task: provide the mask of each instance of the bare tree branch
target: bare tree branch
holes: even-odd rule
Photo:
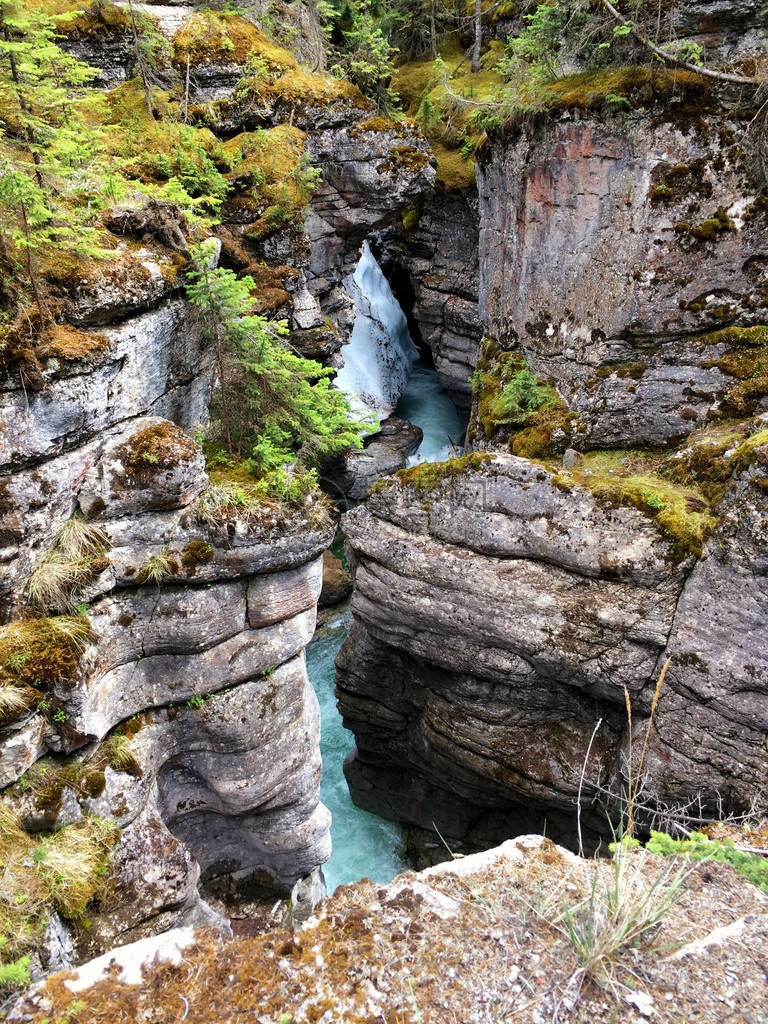
[[[613,5],[609,0],[600,0],[602,6],[620,25],[629,27],[629,32],[633,37],[657,56],[668,65],[693,72],[705,77],[720,81],[737,84],[757,86],[761,83],[758,79],[714,70],[682,60],[662,49],[640,33]]]

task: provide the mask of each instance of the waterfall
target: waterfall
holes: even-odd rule
[[[335,378],[336,386],[346,395],[355,414],[365,422],[374,422],[391,414],[403,392],[418,353],[409,333],[406,319],[368,244],[364,242],[360,260],[354,273],[345,279],[344,286],[354,303],[355,317],[351,338],[342,350],[344,365]]]

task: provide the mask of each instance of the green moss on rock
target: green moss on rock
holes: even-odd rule
[[[164,422],[147,428],[133,435],[119,447],[117,454],[126,470],[133,476],[142,479],[153,476],[156,472],[174,467],[181,463],[193,461],[199,450],[198,445],[177,426],[169,422]]]
[[[195,568],[201,564],[210,563],[214,557],[214,551],[212,546],[206,542],[199,540],[192,540],[183,549],[181,557],[181,565],[188,570],[190,574],[194,574]]]
[[[522,352],[502,350],[494,340],[486,339],[481,350],[473,380],[474,405],[468,436],[472,439],[492,440],[496,443],[507,441],[512,452],[523,457],[540,458],[551,452],[553,434],[557,431],[566,437],[570,435],[573,416],[553,386],[532,374]]]
[[[697,225],[692,225],[688,223],[677,223],[674,229],[676,233],[699,241],[710,242],[716,241],[721,235],[735,230],[735,225],[724,208],[719,208],[712,217]]]
[[[609,509],[629,506],[645,514],[672,544],[675,558],[681,560],[690,555],[699,556],[706,541],[718,523],[705,496],[696,488],[683,486],[654,473],[630,473],[625,475],[616,462],[617,452],[591,452],[583,469],[568,471],[559,471],[552,476],[554,485],[564,490],[577,485],[589,491],[601,508]]]
[[[27,619],[0,627],[0,715],[8,721],[18,717],[42,697],[42,693],[57,684],[65,686],[74,684],[81,657],[90,634],[90,626],[86,617],[77,615]],[[14,714],[14,703],[10,697],[15,697],[19,706]]]
[[[379,493],[396,485],[403,489],[408,488],[419,494],[431,492],[442,485],[453,482],[469,471],[481,469],[485,464],[493,461],[493,454],[486,452],[476,452],[442,462],[430,463],[425,462],[396,472],[393,476],[383,478],[375,483],[370,493]]]
[[[729,345],[729,350],[716,360],[705,360],[700,365],[704,368],[716,368],[734,378],[735,382],[727,391],[721,402],[723,414],[730,417],[749,415],[757,408],[758,404],[768,393],[768,325],[760,325],[745,328],[731,327],[694,339],[703,345]]]

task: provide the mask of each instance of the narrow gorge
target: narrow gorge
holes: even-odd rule
[[[687,1021],[768,1023],[768,173],[768,5],[762,0],[504,0],[443,6],[395,1],[238,0],[209,7],[102,0],[4,0],[0,23],[0,1018],[27,1021],[308,1022]],[[583,946],[627,907],[660,903],[606,955]]]

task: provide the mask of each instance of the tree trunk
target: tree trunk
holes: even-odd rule
[[[142,52],[140,39],[135,19],[133,6],[130,2],[128,6],[134,46],[138,70],[144,87],[146,106],[150,118],[154,119],[149,72]]]
[[[186,63],[185,88],[184,97],[184,115],[183,119],[185,124],[187,123],[188,119],[189,94],[190,92],[190,54],[187,52]]]
[[[24,202],[22,200],[20,207],[23,223],[25,238],[26,262],[28,275],[38,309],[42,318],[47,321],[49,319],[48,309],[40,292],[32,260],[30,229]]]
[[[482,0],[475,0],[474,31],[474,40],[471,69],[472,73],[478,73],[480,70],[480,56],[482,40]]]
[[[437,41],[435,15],[435,0],[431,0],[430,9],[430,47],[432,59],[436,60],[438,54],[437,47]]]

